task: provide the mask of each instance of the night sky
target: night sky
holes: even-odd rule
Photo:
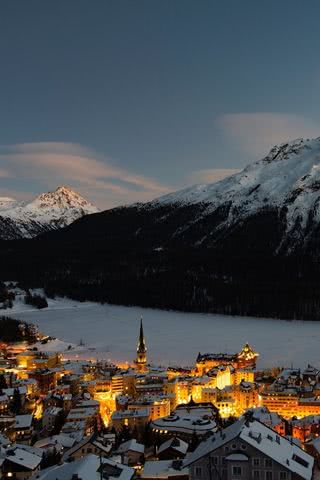
[[[212,182],[265,155],[273,145],[293,138],[320,136],[320,39],[319,30],[320,2],[310,1],[204,0],[54,0],[3,0],[0,5],[0,195],[24,199],[62,184],[69,185],[103,208],[135,201],[144,201],[195,183]]]

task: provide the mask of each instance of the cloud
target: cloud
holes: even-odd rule
[[[218,124],[222,129],[225,135],[232,140],[235,145],[247,154],[255,158],[264,156],[275,145],[283,143],[287,141],[302,137],[307,138],[314,138],[320,136],[320,127],[310,120],[298,115],[282,113],[261,112],[259,113],[234,113],[222,115],[218,120]]]
[[[10,171],[2,168],[0,168],[0,178],[7,178],[11,176],[11,175]]]
[[[128,171],[114,166],[111,160],[98,154],[92,150],[77,144],[57,142],[40,142],[4,146],[0,147],[0,176],[9,176],[36,184],[46,185],[50,188],[54,188],[60,184],[66,184],[80,189],[81,192],[85,192],[91,196],[92,200],[98,200],[99,204],[104,208],[116,205],[138,201],[145,201],[171,191],[168,187],[151,178]],[[1,171],[7,175],[1,175]]]
[[[213,183],[223,179],[224,178],[240,171],[239,169],[230,169],[226,168],[224,169],[205,169],[193,171],[189,177],[190,183]]]

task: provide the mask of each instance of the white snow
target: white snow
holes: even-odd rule
[[[137,341],[139,332],[140,317],[143,316],[144,330],[147,344],[149,361],[157,364],[168,365],[192,365],[199,351],[203,353],[208,352],[223,352],[232,353],[239,352],[244,343],[249,342],[260,354],[258,366],[271,367],[276,365],[285,366],[305,367],[309,363],[320,368],[319,346],[320,332],[320,322],[304,321],[287,321],[259,318],[189,313],[109,305],[102,305],[91,302],[80,303],[69,299],[49,300],[49,308],[41,310],[26,308],[21,304],[19,308],[5,310],[5,314],[24,320],[36,323],[42,333],[59,338],[53,344],[37,345],[45,350],[55,350],[64,351],[69,344],[78,345],[82,338],[86,346],[77,346],[75,350],[64,352],[64,357],[73,359],[80,358],[98,358],[114,361],[130,362],[135,358]]]
[[[141,207],[142,208],[155,208],[162,205],[175,204],[197,204],[204,203],[209,205],[201,216],[209,214],[217,208],[230,202],[231,206],[226,223],[227,226],[244,217],[249,216],[267,207],[286,207],[287,233],[291,232],[298,222],[300,229],[304,231],[310,214],[316,222],[320,221],[320,206],[319,202],[320,184],[320,137],[313,140],[299,139],[274,147],[265,158],[249,165],[242,171],[215,183],[211,184],[196,185],[161,197]]]
[[[57,188],[54,192],[43,193],[30,202],[18,202],[13,199],[4,197],[0,197],[0,216],[15,222],[15,228],[18,236],[26,237],[30,238],[38,234],[44,228],[48,226],[52,228],[60,228],[68,225],[84,215],[98,212],[98,208],[86,200],[74,191],[67,187],[63,186]]]

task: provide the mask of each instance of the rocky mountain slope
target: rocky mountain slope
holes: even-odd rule
[[[214,184],[200,185],[167,195],[158,199],[143,207],[151,210],[170,205],[173,209],[191,206],[198,206],[198,213],[186,224],[180,225],[174,233],[175,237],[186,237],[189,233],[195,245],[219,246],[219,243],[231,234],[255,218],[269,216],[276,229],[281,231],[278,244],[274,244],[274,252],[291,253],[305,248],[316,239],[312,237],[317,234],[320,218],[320,138],[313,140],[307,140],[299,139],[279,146],[275,146],[265,158],[248,166],[240,172]],[[207,219],[213,220],[218,213],[219,221],[207,221]],[[198,239],[194,235],[194,229],[198,229]],[[273,236],[270,230],[269,237]]]
[[[97,208],[74,191],[67,187],[63,186],[57,188],[54,192],[43,193],[30,202],[18,202],[11,198],[4,197],[0,197],[0,239],[9,240],[21,238],[31,238],[48,231],[65,227],[84,215],[98,212]]]
[[[4,279],[13,278],[35,286],[44,286],[48,293],[66,295],[81,300],[95,300],[121,304],[173,309],[242,315],[313,319],[320,320],[319,278],[320,274],[320,139],[310,140],[298,140],[274,147],[265,158],[248,166],[242,171],[217,183],[191,187],[144,204],[136,204],[82,217],[65,228],[49,232],[34,239],[0,243],[0,262]]]

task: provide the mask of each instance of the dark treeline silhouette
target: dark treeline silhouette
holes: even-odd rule
[[[47,301],[45,297],[39,294],[33,293],[31,293],[29,289],[27,289],[26,294],[24,298],[25,303],[29,305],[32,305],[39,309],[42,309],[48,307],[48,305]]]
[[[194,214],[194,207],[182,209],[177,213],[166,207],[154,213],[140,211],[133,207],[113,210],[85,217],[61,231],[50,233],[36,239],[0,243],[0,259],[2,279],[13,278],[30,288],[44,287],[47,296],[63,295],[82,301],[88,300],[118,304],[190,311],[287,319],[320,319],[319,274],[320,235],[310,238],[308,249],[296,250],[290,255],[275,253],[280,242],[283,226],[274,211],[268,210],[222,235],[201,243],[196,243],[196,226],[178,236],[174,233],[183,220],[187,224]],[[198,228],[208,237],[209,227],[221,220],[225,212],[218,212]]]
[[[0,318],[0,340],[6,342],[16,342],[25,340],[31,343],[35,341],[36,330],[33,324],[29,324],[16,319],[10,317],[2,316]]]

